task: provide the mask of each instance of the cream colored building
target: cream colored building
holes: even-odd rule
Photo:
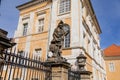
[[[51,41],[53,37],[52,37],[54,29],[56,28],[60,20],[61,20],[69,26],[70,32],[69,34],[65,36],[64,47],[62,56],[66,58],[73,66],[74,64],[77,56],[81,53],[85,54],[87,58],[86,69],[87,70],[92,72],[91,80],[105,80],[106,76],[104,75],[106,75],[104,67],[104,62],[100,46],[100,38],[101,30],[96,17],[91,3],[90,0],[32,0],[28,2],[19,6],[17,6],[17,8],[20,12],[19,20],[17,29],[15,32],[14,39],[15,37],[15,42],[17,43],[16,48],[16,49],[20,51],[22,50],[26,53],[23,55],[32,57],[35,56],[39,56],[45,58],[47,58],[47,56],[50,56],[49,49],[50,41]]]

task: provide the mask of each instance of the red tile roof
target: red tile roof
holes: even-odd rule
[[[120,46],[114,44],[108,47],[109,48],[104,49],[104,55],[107,56],[112,56],[110,57],[115,56],[120,56]]]

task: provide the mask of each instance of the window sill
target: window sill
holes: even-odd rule
[[[37,32],[32,35],[40,34],[48,32],[49,31],[43,31],[41,32]]]
[[[67,15],[65,14],[70,14],[70,10],[69,12],[62,13],[58,13],[58,16]]]

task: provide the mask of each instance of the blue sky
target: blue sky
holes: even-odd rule
[[[102,30],[102,34],[100,35],[101,39],[101,46],[103,49],[111,45],[112,44],[116,44],[120,45],[120,23],[119,25],[120,21],[120,0],[91,0],[93,5],[94,9],[95,12],[99,23]],[[2,2],[0,8],[0,14],[1,12],[0,21],[0,28],[1,28],[9,32],[8,37],[13,37],[14,33],[14,32],[16,29],[18,24],[19,12],[15,7],[18,5],[19,5],[28,1],[30,0],[2,0]]]
[[[104,48],[105,48],[111,45],[111,44],[115,44],[120,45],[120,0],[91,0],[96,14],[98,20],[101,28],[102,29],[101,40],[101,47]]]
[[[4,29],[4,30],[8,31],[9,34],[8,35],[9,37],[13,37],[13,36],[18,24],[19,12],[16,8],[16,6],[17,6],[26,2],[30,0],[1,0],[0,13],[0,28]]]

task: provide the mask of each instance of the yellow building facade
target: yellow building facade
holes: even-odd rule
[[[108,47],[104,50],[104,56],[106,67],[106,72],[107,80],[119,80],[120,78],[119,73],[120,75],[120,63],[119,65],[120,61],[120,46],[114,44]]]
[[[106,72],[107,80],[116,80],[120,79],[120,75],[119,77],[120,71],[120,63],[119,65],[120,61],[120,56],[118,57],[112,57],[110,58],[109,56],[109,59],[105,59],[106,67]]]
[[[50,43],[53,38],[52,36],[55,28],[56,28],[58,24],[61,20],[69,26],[70,32],[69,34],[65,36],[64,45],[64,47],[62,51],[62,56],[66,58],[71,64],[71,66],[74,66],[75,64],[76,58],[80,53],[84,54],[87,58],[86,66],[86,70],[90,71],[92,72],[91,79],[92,80],[105,80],[106,76],[104,75],[106,75],[104,67],[104,61],[101,50],[100,45],[100,38],[99,36],[101,32],[101,30],[96,17],[91,3],[90,0],[32,0],[28,2],[19,6],[17,6],[17,8],[20,12],[19,20],[17,29],[14,36],[15,41],[17,44],[15,47],[17,51],[24,51],[24,56],[28,56],[32,58],[37,57],[35,56],[47,59],[48,57],[52,55],[49,51],[49,47]]]

